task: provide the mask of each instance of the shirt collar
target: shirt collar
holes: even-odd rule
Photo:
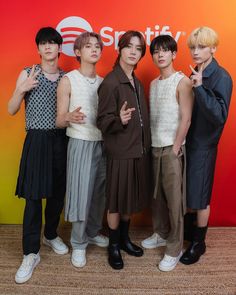
[[[119,64],[117,64],[114,68],[113,70],[121,83],[130,83],[130,82],[127,76]],[[136,85],[137,82],[137,79],[134,73],[133,72],[133,77]]]
[[[213,58],[210,64],[204,69],[202,74],[203,78],[207,78],[212,75],[212,74],[216,69],[218,66],[218,64],[216,60],[214,59],[216,58]],[[198,70],[197,67],[194,69]]]

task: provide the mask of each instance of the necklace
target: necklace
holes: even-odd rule
[[[94,78],[94,79],[86,77],[87,76],[84,76],[87,82],[92,85],[93,84],[95,84],[97,80],[97,77]]]
[[[57,68],[57,71],[52,73],[45,71],[42,67],[42,71],[47,74],[52,75],[59,74],[59,70]]]
[[[134,88],[135,88],[134,79],[133,77],[129,78],[128,76],[129,81]]]
[[[92,85],[93,84],[95,84],[97,80],[97,76],[94,78],[92,78],[88,77],[81,73],[81,72],[78,68],[78,71],[87,82]]]

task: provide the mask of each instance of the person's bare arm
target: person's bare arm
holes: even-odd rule
[[[184,77],[179,83],[177,89],[177,95],[180,111],[180,120],[175,139],[173,147],[173,152],[177,155],[178,155],[180,148],[184,141],[191,123],[191,119],[193,104],[194,98],[193,100],[192,84],[190,80],[186,77]]]
[[[24,97],[27,92],[38,86],[38,82],[36,78],[40,71],[39,69],[36,73],[35,70],[35,66],[33,66],[29,76],[28,76],[26,71],[24,70],[20,73],[16,83],[16,87],[12,96],[8,103],[8,111],[10,115],[15,115],[19,110]]]
[[[67,77],[63,77],[59,83],[57,90],[57,111],[56,126],[60,128],[63,128],[69,126],[69,123],[83,124],[84,122],[85,115],[80,111],[81,107],[76,108],[73,112],[69,112],[69,107],[71,91],[71,87],[69,79]]]

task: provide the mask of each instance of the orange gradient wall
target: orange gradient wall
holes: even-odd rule
[[[1,134],[0,157],[0,223],[21,223],[22,219],[24,200],[15,198],[14,194],[20,156],[25,133],[24,128],[24,106],[16,116],[12,117],[7,113],[7,103],[15,87],[15,80],[24,66],[29,66],[40,61],[34,41],[35,35],[39,28],[45,26],[52,26],[56,28],[63,19],[72,16],[81,17],[89,23],[93,30],[99,33],[102,29],[108,36],[103,37],[103,42],[108,42],[121,31],[133,29],[143,32],[153,31],[158,34],[163,30],[171,32],[174,37],[178,35],[178,54],[175,63],[176,69],[183,71],[186,75],[190,74],[191,59],[186,44],[187,37],[194,28],[204,25],[212,27],[219,33],[220,43],[216,56],[220,64],[226,68],[232,76],[234,81],[236,74],[235,58],[236,46],[235,38],[236,34],[236,24],[235,17],[236,1],[215,1],[211,0],[199,1],[184,0],[176,1],[161,1],[157,0],[137,1],[112,1],[104,0],[96,1],[92,0],[88,1],[75,0],[65,1],[46,0],[36,1],[13,1],[1,1],[0,8],[1,51],[0,90],[0,115],[1,121],[0,130]],[[236,116],[235,93],[234,89],[229,116],[219,147],[212,203],[211,217],[210,221],[211,225],[236,225],[235,183],[236,185],[235,167],[236,161],[235,157],[236,145],[235,130]],[[147,94],[150,82],[158,73],[152,63],[148,46],[147,54],[140,63],[136,72],[139,77],[144,83]],[[111,69],[116,56],[114,43],[104,47],[103,56],[97,67],[99,74],[103,76]],[[75,59],[62,53],[60,59],[60,66],[66,70],[70,70],[77,66]],[[147,213],[138,217],[139,222],[145,224],[150,219]]]

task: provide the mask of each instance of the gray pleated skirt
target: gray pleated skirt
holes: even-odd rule
[[[99,164],[102,158],[102,141],[89,141],[71,138],[70,138],[68,143],[67,160],[67,186],[66,191],[65,214],[65,220],[72,222],[82,221],[86,220],[88,215],[92,197],[96,177]]]

